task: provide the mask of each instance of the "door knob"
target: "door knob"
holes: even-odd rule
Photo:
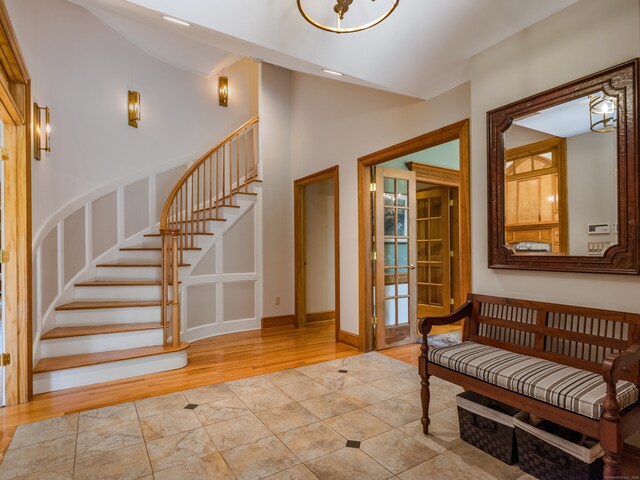
[[[410,267],[411,270],[415,270],[416,266],[413,264],[411,264]]]

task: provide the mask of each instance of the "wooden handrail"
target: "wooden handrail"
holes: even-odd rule
[[[248,191],[248,185],[257,179],[258,171],[256,131],[259,117],[255,116],[209,150],[185,172],[171,190],[163,207],[160,219],[160,232],[162,236],[162,319],[165,345],[169,345],[169,335],[174,346],[180,344],[180,310],[178,286],[179,264],[184,263],[184,249],[195,247],[196,236],[205,232],[209,221],[221,220],[219,216],[220,208],[233,204],[234,195]]]

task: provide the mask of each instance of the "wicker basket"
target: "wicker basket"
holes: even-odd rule
[[[460,428],[460,436],[462,440],[482,450],[505,463],[511,465],[517,462],[518,454],[513,423],[514,416],[519,413],[519,410],[470,391],[461,393],[457,397],[458,413]]]
[[[567,439],[574,432],[558,427],[562,432],[562,436],[555,435],[544,429],[533,426],[528,423],[528,414],[523,412],[517,416],[514,422],[515,426],[519,456],[519,466],[522,471],[542,480],[602,480],[603,471],[602,448],[594,441],[587,446],[582,446],[575,443],[575,439],[571,440]]]

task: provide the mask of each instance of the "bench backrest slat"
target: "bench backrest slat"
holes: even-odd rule
[[[473,316],[465,325],[465,339],[498,347],[508,350],[550,360],[559,363],[599,373],[602,373],[602,364],[606,355],[623,351],[634,343],[640,343],[640,314],[636,314],[513,299],[492,296],[469,294],[469,300],[473,302]],[[624,372],[622,378],[640,385],[640,364]]]

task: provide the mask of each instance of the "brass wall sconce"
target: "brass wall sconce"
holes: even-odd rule
[[[41,151],[49,152],[51,151],[50,144],[50,111],[49,107],[41,107],[36,103],[34,103],[34,137],[33,141],[34,157],[37,160],[41,160]],[[45,113],[44,118],[45,122],[44,127],[44,146],[42,146],[42,128],[43,130],[42,121],[42,110]]]
[[[219,79],[218,89],[219,97],[219,105],[224,107],[228,107],[228,78],[225,76],[220,76]]]
[[[138,129],[138,123],[141,119],[140,93],[133,91],[128,91],[128,125]]]
[[[617,100],[615,97],[609,96],[603,93],[589,96],[589,105],[591,125],[590,128],[593,132],[606,133],[615,131],[617,124]]]

